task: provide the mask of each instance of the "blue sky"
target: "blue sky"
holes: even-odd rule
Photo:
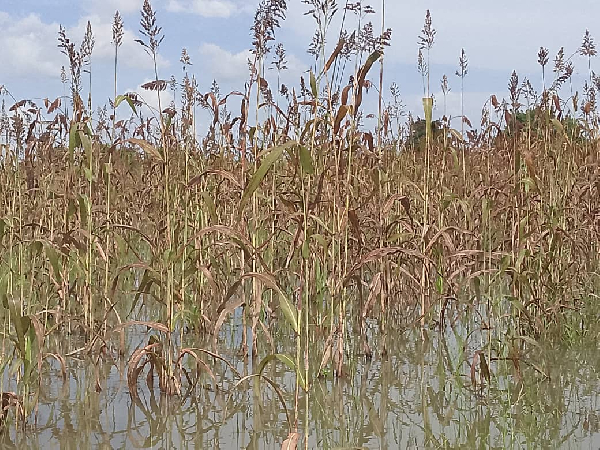
[[[600,39],[600,1],[521,0],[489,1],[456,0],[452,1],[386,0],[386,26],[393,29],[392,45],[386,51],[384,83],[387,89],[392,82],[398,83],[406,108],[420,115],[422,90],[421,79],[416,67],[417,39],[423,24],[426,9],[430,9],[437,35],[431,54],[431,90],[437,98],[436,116],[441,115],[442,105],[439,80],[446,73],[452,89],[448,98],[448,114],[460,115],[460,80],[455,75],[460,51],[463,46],[469,59],[469,72],[465,80],[466,114],[477,122],[482,105],[491,94],[507,98],[507,83],[513,68],[522,77],[527,75],[536,89],[541,90],[541,70],[537,62],[539,46],[547,46],[551,54],[546,77],[551,78],[552,60],[562,45],[568,57],[577,51],[586,28]],[[68,36],[78,44],[82,39],[87,21],[91,21],[96,43],[92,57],[94,102],[96,106],[106,103],[112,92],[112,68],[111,23],[116,8],[122,13],[126,32],[120,54],[119,91],[141,91],[139,86],[153,77],[151,61],[134,39],[139,37],[139,11],[144,0],[1,0],[0,5],[0,53],[4,62],[0,67],[0,82],[17,98],[52,99],[65,93],[60,82],[60,67],[68,62],[57,47],[57,34],[60,23],[66,28]],[[242,90],[247,76],[247,60],[251,43],[250,28],[258,1],[230,0],[152,0],[166,38],[160,50],[160,77],[167,79],[172,75],[181,80],[182,71],[179,59],[183,47],[187,48],[193,63],[191,70],[197,77],[200,91],[207,92],[214,78],[220,83],[222,92]],[[289,70],[283,76],[283,82],[297,87],[299,76],[311,66],[312,59],[306,52],[315,28],[312,18],[303,14],[309,8],[299,0],[288,0],[288,17],[275,37],[286,46]],[[581,91],[581,79],[587,75],[587,61],[575,54],[575,88]],[[335,45],[342,15],[340,9],[333,23],[328,44],[330,50]],[[370,16],[376,30],[380,29],[381,0],[370,3],[378,13]],[[347,19],[346,28],[352,31],[357,23]],[[593,60],[592,66],[600,67],[600,62]]]

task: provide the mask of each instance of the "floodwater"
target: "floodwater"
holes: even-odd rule
[[[519,374],[512,360],[486,359],[490,374],[489,381],[478,358],[473,366],[473,359],[480,342],[465,342],[466,330],[456,329],[442,332],[430,330],[423,334],[418,330],[389,333],[385,341],[386,355],[380,354],[384,341],[372,338],[373,357],[369,360],[361,354],[362,342],[359,338],[346,343],[345,377],[334,380],[331,375],[313,381],[307,397],[301,389],[295,414],[295,374],[283,364],[271,361],[263,373],[279,387],[285,408],[274,389],[265,381],[254,378],[237,385],[239,377],[222,362],[205,355],[203,359],[214,375],[216,384],[206,371],[189,394],[169,397],[160,394],[157,382],[149,388],[145,370],[138,379],[138,397],[130,395],[127,379],[127,357],[119,360],[116,348],[108,347],[101,357],[69,357],[67,379],[63,382],[59,364],[52,357],[45,362],[37,412],[31,415],[24,430],[16,428],[12,410],[2,437],[3,448],[55,449],[111,449],[134,448],[171,449],[280,449],[289,432],[288,416],[293,423],[297,415],[300,448],[336,449],[461,448],[553,448],[600,449],[600,352],[595,338],[581,339],[577,343],[534,345],[520,355]],[[260,358],[245,360],[239,353],[241,323],[223,326],[218,350],[242,375],[253,373]],[[127,356],[158,332],[137,325],[128,335]],[[295,357],[295,344],[286,331],[275,339],[277,351]],[[201,344],[191,333],[184,338],[186,346],[210,348],[210,342]],[[310,357],[312,374],[320,362],[322,351],[313,351]],[[259,340],[267,355],[270,346]],[[192,373],[192,364],[189,358],[186,363]],[[5,379],[6,388],[12,381]]]

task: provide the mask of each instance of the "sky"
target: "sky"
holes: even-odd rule
[[[389,98],[389,86],[394,82],[398,85],[406,110],[422,116],[423,85],[417,67],[418,37],[423,26],[426,10],[430,10],[437,37],[430,53],[430,75],[431,91],[436,98],[435,118],[442,115],[441,77],[446,73],[451,90],[447,98],[447,114],[460,116],[460,80],[455,74],[461,49],[465,50],[469,63],[464,83],[465,112],[476,128],[483,104],[494,93],[499,99],[508,98],[507,83],[513,69],[522,77],[528,77],[537,91],[541,90],[541,69],[536,60],[540,46],[548,47],[551,59],[546,69],[547,79],[552,79],[552,60],[562,45],[575,64],[574,87],[581,92],[582,80],[588,76],[587,60],[576,54],[586,29],[600,38],[600,3],[596,0],[576,0],[569,2],[554,0],[452,0],[386,0],[385,4],[384,25],[392,29],[392,42],[385,52],[384,98]],[[137,42],[142,0],[0,0],[0,83],[17,99],[52,99],[67,93],[60,80],[60,70],[67,60],[58,47],[57,35],[60,25],[64,26],[69,38],[79,45],[90,20],[96,43],[92,56],[92,89],[94,106],[106,105],[113,92],[113,72],[112,19],[117,8],[123,17],[125,32],[119,58],[119,92],[139,91],[151,104],[155,97],[139,87],[154,77],[152,61]],[[159,76],[168,80],[173,74],[179,81],[183,75],[180,57],[182,48],[186,48],[194,65],[188,70],[197,77],[200,92],[207,92],[215,78],[223,93],[244,89],[252,40],[250,32],[258,0],[151,0],[166,39],[160,45]],[[282,42],[286,48],[288,68],[281,76],[282,82],[297,87],[301,76],[314,64],[314,59],[306,52],[315,30],[314,19],[304,13],[310,8],[300,0],[288,0],[287,18],[276,32],[276,43]],[[331,24],[326,53],[334,49],[341,24],[344,1],[338,0],[339,10]],[[374,0],[371,4],[376,13],[367,17],[377,31],[381,29],[382,0]],[[371,91],[363,106],[376,114],[376,93]],[[350,32],[357,28],[357,20],[350,14],[344,24]],[[272,71],[265,77],[276,84],[276,72]],[[89,88],[87,79],[83,82],[85,99]],[[369,78],[378,82],[378,75],[373,71]],[[600,62],[593,58],[592,67],[600,67]],[[5,96],[8,106],[13,101]],[[171,100],[167,91],[165,101]]]

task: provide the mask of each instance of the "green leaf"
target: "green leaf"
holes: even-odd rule
[[[88,182],[92,182],[94,178],[92,170],[86,167],[83,168],[85,169],[83,169],[85,177]]]
[[[436,279],[435,286],[436,289],[439,295],[443,294],[444,290],[444,280],[443,276],[439,275],[438,275]]]
[[[115,100],[115,109],[125,100],[129,105],[133,112],[137,115],[137,113],[135,105],[133,101],[133,99],[128,96],[124,95],[118,95]]]
[[[6,224],[5,220],[1,219],[0,220],[0,242],[3,238],[5,233],[6,225]]]
[[[279,294],[279,302],[284,315],[293,328],[296,333],[299,333],[300,325],[298,311],[292,304],[283,291],[278,285],[272,275],[261,273],[248,273],[242,276],[242,278],[246,278],[253,277],[258,279],[265,285]]]
[[[212,197],[209,192],[205,191],[200,194],[201,195],[204,201],[204,203],[209,212],[210,218],[213,223],[217,223],[218,222],[218,218],[215,204]]]
[[[301,254],[302,252],[302,257],[305,259],[309,259],[310,255],[310,250],[309,241],[307,240],[305,240],[302,245]]]
[[[313,175],[314,173],[314,166],[310,151],[304,146],[300,145],[299,148],[299,156],[301,165],[303,170],[306,174]]]
[[[0,278],[0,302],[5,309],[9,309],[8,298],[8,281],[7,277],[2,277],[4,278]]]
[[[432,139],[432,116],[433,102],[433,98],[429,97],[425,97],[422,99],[424,111],[426,124],[426,138],[429,143]]]
[[[560,132],[558,133],[564,134],[564,127],[562,123],[557,119],[555,118],[551,118],[551,121],[556,131]]]
[[[70,219],[77,211],[78,207],[76,201],[72,198],[70,198],[68,202],[67,211],[67,218]]]
[[[529,336],[525,335],[517,335],[519,336],[515,336],[514,339],[519,339],[539,349],[541,349],[541,347],[539,343],[535,340]]]
[[[310,236],[310,239],[316,241],[323,250],[327,250],[329,246],[328,242],[324,236],[325,235],[319,234],[314,234]]]
[[[280,308],[281,307],[285,317],[292,326],[295,332],[299,334],[299,325],[298,318],[297,309],[293,307],[289,299],[284,295],[282,291],[279,291]]]
[[[33,345],[36,341],[36,334],[35,329],[31,320],[30,316],[25,316],[24,319],[26,318],[28,322],[28,329],[26,337],[26,343],[25,347],[26,351],[26,361],[31,362],[33,361]]]
[[[269,362],[276,361],[282,362],[284,364],[290,369],[295,372],[299,383],[302,388],[306,391],[306,383],[302,374],[301,370],[298,369],[294,361],[288,356],[284,354],[271,354],[263,358],[260,362],[257,369],[257,374],[262,375],[263,370]]]
[[[86,135],[85,131],[81,130],[78,131],[80,141],[83,147],[87,157],[90,158],[92,153],[92,143],[90,138]]]
[[[25,341],[25,337],[30,325],[30,318],[27,316],[22,316],[20,312],[20,306],[16,304],[16,302],[12,300],[9,300],[9,310],[12,320],[14,324],[16,337],[17,341],[17,348],[19,351],[21,358],[25,359],[26,353]]]
[[[285,150],[297,144],[296,141],[291,140],[284,144],[272,148],[268,154],[264,157],[260,166],[251,179],[242,196],[238,210],[241,214],[245,205],[249,199],[254,193],[272,166],[281,156]]]
[[[312,94],[314,98],[317,98],[318,91],[317,90],[317,84],[315,76],[312,70],[310,72],[310,83]]]
[[[527,192],[528,194],[531,190],[535,190],[537,184],[535,179],[530,177],[525,177],[520,180],[520,183],[524,186],[526,194]]]
[[[35,240],[31,242],[30,247],[32,255],[33,256],[39,256],[41,253],[43,249],[43,242],[39,240]]]
[[[80,195],[78,199],[79,203],[79,207],[81,223],[83,224],[87,224],[88,222],[89,216],[88,211],[89,213],[89,201],[85,195]]]
[[[69,155],[71,162],[73,159],[74,149],[81,146],[81,141],[80,136],[78,132],[78,122],[72,122],[69,133]]]
[[[50,263],[53,270],[56,280],[60,285],[62,282],[62,278],[60,269],[61,269],[59,261],[59,255],[57,251],[52,246],[48,245],[45,248],[45,253]]]

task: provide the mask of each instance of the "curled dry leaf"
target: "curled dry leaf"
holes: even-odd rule
[[[242,188],[240,183],[233,173],[224,170],[218,169],[210,169],[205,171],[200,174],[193,177],[188,183],[187,187],[190,188],[200,184],[203,178],[209,175],[215,175],[228,180],[237,188],[240,189]]]
[[[190,355],[196,362],[196,366],[197,376],[198,378],[202,369],[209,375],[213,382],[213,385],[216,391],[218,386],[216,378],[213,372],[207,364],[200,358],[195,349],[191,348],[185,348],[180,351],[180,353],[176,363],[178,368],[183,371],[183,365],[182,361],[185,355]],[[197,379],[194,381],[197,383]]]
[[[342,50],[346,42],[344,38],[340,38],[336,47],[330,56],[326,63],[324,67],[323,72],[327,72],[335,60]]]
[[[6,418],[9,409],[13,406],[17,408],[17,414],[20,415],[23,413],[23,405],[22,398],[14,392],[3,392],[1,396],[1,405],[2,409],[0,411],[0,427],[2,427]]]
[[[555,109],[558,111],[562,111],[562,110],[559,97],[557,95],[553,95],[553,100]]]
[[[432,261],[421,253],[413,250],[406,249],[403,247],[396,246],[394,247],[385,247],[373,250],[364,255],[355,265],[351,267],[341,281],[341,284],[346,284],[352,277],[353,273],[366,264],[391,255],[400,254],[405,256],[423,260],[425,262],[432,263]]]
[[[386,201],[383,206],[382,211],[383,216],[387,216],[391,210],[395,202],[399,201],[408,217],[411,217],[410,210],[410,201],[408,197],[404,195],[398,194],[392,194]]]
[[[150,359],[146,359],[143,363],[141,361],[143,357],[152,353],[154,349],[162,346],[161,342],[155,342],[144,347],[136,349],[133,353],[128,364],[127,377],[127,381],[130,394],[133,398],[137,397],[137,381],[142,370],[145,365],[150,362]]]
[[[534,160],[534,156],[532,152],[531,152],[527,150],[523,152],[523,156],[529,173],[531,177],[535,179],[537,177],[537,173]]]
[[[351,107],[343,104],[339,108],[336,115],[334,122],[334,129],[333,133],[337,135],[341,127],[341,123],[343,119],[344,119],[349,111],[351,111]]]
[[[361,321],[363,333],[365,328],[365,322],[369,311],[374,303],[375,299],[380,295],[382,288],[382,280],[383,272],[377,272],[373,277],[369,287],[369,294],[367,302],[364,305],[361,312]]]
[[[153,91],[163,91],[167,88],[168,82],[167,80],[156,80],[149,82],[142,85],[141,86],[143,89]]]
[[[25,105],[27,101],[28,100],[22,100],[12,105],[9,109],[10,112],[14,111],[19,108]]]
[[[50,357],[54,358],[60,364],[61,368],[61,373],[63,380],[64,384],[67,380],[67,371],[66,362],[65,358],[61,355],[57,353],[46,353],[42,358],[46,359]]]
[[[342,92],[341,100],[341,104],[342,106],[346,106],[348,101],[349,93],[349,92],[353,85],[349,84],[346,86],[345,86]]]
[[[61,97],[57,98],[50,104],[45,106],[49,109],[47,109],[47,113],[50,114],[52,113],[59,108],[61,104],[61,99],[59,98]]]
[[[333,340],[335,328],[330,334],[327,339],[324,346],[324,351],[319,368],[318,373],[319,378],[323,375],[323,371],[326,366],[330,360],[332,355]]]
[[[161,323],[156,322],[144,321],[133,320],[117,325],[112,331],[118,331],[129,326],[136,325],[141,325],[166,333],[170,332],[167,326]]]
[[[298,441],[299,441],[300,435],[298,432],[291,432],[283,443],[281,449],[282,450],[296,450]]]
[[[157,160],[162,163],[164,163],[164,159],[162,155],[159,150],[152,145],[146,141],[141,139],[132,138],[125,141],[127,142],[138,145],[147,155]]]

